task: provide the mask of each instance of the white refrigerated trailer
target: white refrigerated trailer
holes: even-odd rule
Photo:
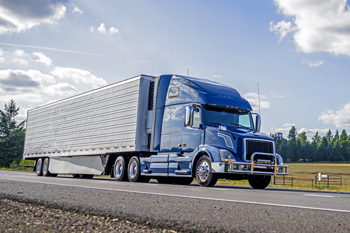
[[[36,161],[36,170],[39,175],[54,175],[58,173],[68,173],[90,177],[96,174],[103,174],[106,169],[109,153],[124,153],[139,151],[149,151],[149,135],[151,131],[151,122],[149,121],[147,130],[147,114],[151,114],[153,97],[149,95],[150,91],[143,91],[153,88],[154,77],[143,75],[136,77],[56,102],[29,110],[27,114],[27,124],[23,159],[32,159]]]

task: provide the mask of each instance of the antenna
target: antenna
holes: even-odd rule
[[[260,97],[259,86],[259,82],[257,82],[258,96],[258,100],[259,112],[259,116],[260,114]]]
[[[189,69],[187,69],[187,75],[189,78]]]

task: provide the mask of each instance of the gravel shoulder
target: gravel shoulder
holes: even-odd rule
[[[164,229],[157,229],[123,220],[117,219],[112,219],[109,217],[105,217],[64,210],[53,208],[49,208],[45,206],[32,203],[25,203],[4,197],[0,197],[0,228],[2,232],[146,232],[153,233],[163,232],[161,233],[175,232],[175,231]]]

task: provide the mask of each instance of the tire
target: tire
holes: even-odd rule
[[[80,175],[78,174],[72,174],[73,178],[80,178]]]
[[[42,158],[39,158],[36,162],[36,168],[35,168],[37,176],[41,176],[43,175],[43,171],[42,167],[43,163]]]
[[[173,178],[171,177],[160,177],[156,178],[157,182],[161,184],[173,184],[174,182]]]
[[[264,189],[269,185],[271,180],[271,176],[254,175],[250,175],[248,179],[249,183],[250,184],[252,188],[257,189]]]
[[[126,169],[127,171],[127,162],[125,157],[123,156],[118,156],[113,167],[114,179],[117,181],[127,181],[128,179],[128,175]]]
[[[47,177],[51,175],[51,173],[49,171],[49,158],[45,158],[42,166],[42,175]]]
[[[150,179],[150,177],[142,176],[141,177],[140,161],[138,157],[137,156],[133,156],[129,161],[128,165],[127,174],[128,178],[130,182],[148,182]]]
[[[193,181],[193,177],[174,177],[174,184],[183,185],[188,185],[192,183]]]
[[[200,157],[196,165],[195,173],[197,181],[201,187],[202,186],[207,187],[211,187],[215,185],[218,179],[218,177],[216,174],[212,173],[211,164],[210,158],[208,156],[204,155],[205,156]]]

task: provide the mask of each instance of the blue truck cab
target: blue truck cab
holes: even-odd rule
[[[176,75],[162,75],[154,80],[154,87],[152,123],[152,132],[150,140],[150,154],[140,157],[141,176],[149,176],[155,178],[161,183],[178,183],[182,184],[191,183],[194,177],[201,186],[214,186],[219,178],[238,180],[247,179],[253,188],[263,189],[268,186],[273,175],[286,175],[288,166],[284,165],[282,157],[276,153],[274,139],[267,135],[260,132],[261,119],[259,115],[252,112],[252,108],[248,101],[242,97],[234,88],[208,80]]]

